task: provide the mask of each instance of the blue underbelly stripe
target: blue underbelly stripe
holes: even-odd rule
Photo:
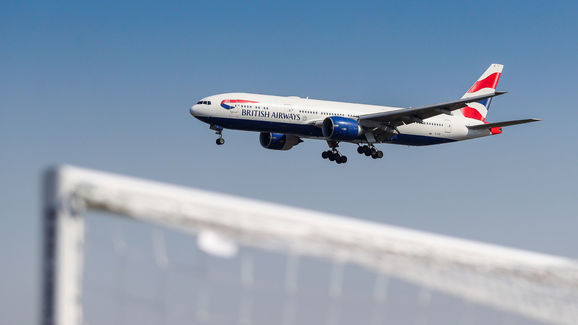
[[[205,123],[218,125],[224,128],[231,129],[248,131],[282,133],[306,136],[323,137],[321,129],[313,125],[305,124],[299,124],[240,119],[199,116],[197,118]],[[417,146],[432,145],[453,142],[457,140],[445,138],[406,134],[400,134],[394,136],[389,140],[384,143]]]
[[[440,144],[445,143],[454,142],[458,140],[452,140],[454,139],[436,137],[416,135],[406,134],[398,134],[391,138],[391,140],[387,142],[396,144],[405,145],[419,146]]]
[[[312,125],[304,124],[296,124],[279,122],[275,122],[240,119],[224,118],[206,117],[196,117],[200,120],[210,124],[215,124],[225,128],[250,131],[264,132],[283,133],[307,136],[312,136],[323,137],[321,129]]]

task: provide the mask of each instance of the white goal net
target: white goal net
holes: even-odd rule
[[[393,323],[432,324],[541,323],[576,324],[578,319],[578,262],[568,259],[479,243],[321,213],[73,167],[67,166],[47,171],[45,182],[41,321],[43,325],[111,324],[380,324]]]

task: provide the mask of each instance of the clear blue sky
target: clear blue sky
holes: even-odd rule
[[[256,198],[521,248],[578,258],[578,190],[578,138],[576,131],[578,92],[577,6],[575,2],[518,1],[425,3],[408,1],[358,3],[324,2],[180,2],[172,3],[100,1],[91,4],[73,1],[26,3],[10,1],[0,5],[0,184],[0,253],[4,264],[0,270],[0,324],[34,324],[38,273],[40,176],[43,168],[60,162]],[[505,64],[500,88],[511,92],[494,100],[487,119],[493,121],[531,117],[543,118],[543,122],[507,128],[501,136],[423,148],[383,145],[384,159],[376,161],[355,155],[353,146],[342,146],[351,159],[346,165],[335,165],[319,158],[325,143],[309,140],[287,152],[268,151],[259,146],[258,134],[226,131],[227,145],[218,148],[208,127],[187,115],[190,105],[203,96],[230,91],[240,91],[399,106],[415,106],[459,98],[491,62]]]

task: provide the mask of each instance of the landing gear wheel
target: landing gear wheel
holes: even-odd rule
[[[323,159],[327,159],[331,161],[335,161],[338,164],[342,164],[347,162],[347,157],[343,155],[341,155],[337,149],[339,145],[339,143],[334,141],[328,141],[328,144],[330,148],[330,150],[325,151],[321,154]],[[361,146],[358,146],[358,151],[359,153],[361,149]]]
[[[362,149],[362,153],[366,155],[366,156],[370,156],[371,154],[371,148],[369,146],[365,145],[361,147]]]
[[[376,153],[376,157],[380,159],[383,158],[384,155],[382,151],[378,150]]]
[[[218,136],[218,138],[216,140],[216,144],[218,145],[222,145],[226,142],[225,141],[222,136],[222,134],[223,128],[220,126],[211,124],[210,127],[211,130],[215,130],[217,132],[215,132]]]
[[[366,146],[359,146],[357,147],[357,151],[359,154],[363,154],[364,152],[364,147]]]

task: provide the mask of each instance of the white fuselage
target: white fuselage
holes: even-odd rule
[[[197,118],[213,126],[231,129],[262,132],[284,133],[306,138],[312,138],[325,139],[321,131],[320,125],[326,117],[339,116],[356,120],[360,115],[399,110],[404,108],[318,100],[291,96],[287,97],[244,93],[225,93],[204,98],[190,109],[191,114]],[[484,123],[471,118],[467,118],[454,111],[451,115],[442,114],[416,123],[405,124],[398,127],[399,134],[384,142],[389,143],[411,145],[426,145],[457,141],[490,135],[489,130],[470,130],[467,126]],[[356,143],[367,142],[367,138],[362,136],[354,140],[346,141]]]

